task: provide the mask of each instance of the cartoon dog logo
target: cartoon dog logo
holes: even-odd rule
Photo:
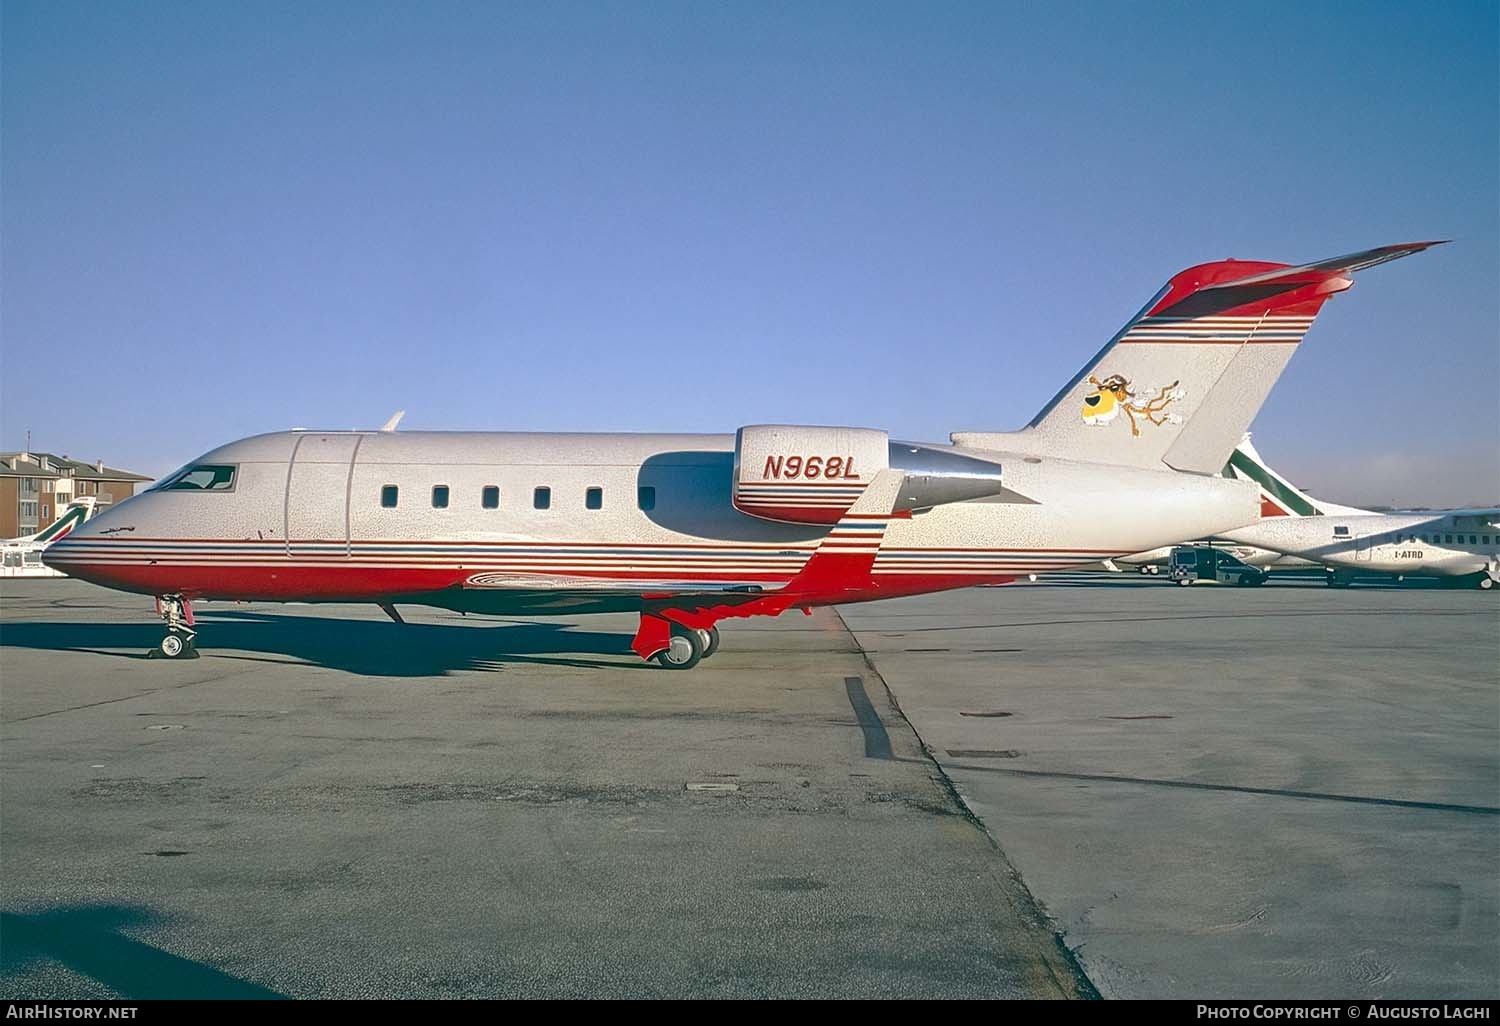
[[[1083,421],[1090,426],[1101,426],[1115,420],[1123,410],[1131,425],[1132,436],[1138,437],[1141,433],[1136,418],[1141,417],[1158,426],[1183,423],[1178,414],[1165,412],[1166,408],[1187,394],[1177,381],[1160,389],[1154,398],[1142,400],[1123,376],[1114,373],[1101,382],[1091,375],[1088,380],[1096,390],[1084,396],[1082,414]]]

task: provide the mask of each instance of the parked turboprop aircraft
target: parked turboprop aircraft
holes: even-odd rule
[[[1291,554],[1319,564],[1330,570],[1326,581],[1332,586],[1348,586],[1358,575],[1389,574],[1404,577],[1468,577],[1481,589],[1492,589],[1500,579],[1500,508],[1414,513],[1370,514],[1362,516],[1328,516],[1315,519],[1266,521],[1223,534],[1228,539]]]
[[[1350,273],[1433,246],[1414,242],[1302,265],[1228,260],[1199,265],[1175,275],[1027,426],[1013,433],[955,433],[949,446],[891,442],[884,431],[836,427],[751,426],[732,436],[293,431],[251,437],[212,450],[146,492],[115,507],[47,551],[47,563],[109,587],[155,595],[168,630],[160,650],[171,657],[192,652],[192,598],[379,603],[397,621],[396,604],[413,603],[465,611],[567,613],[640,611],[633,650],[668,667],[688,668],[718,648],[718,620],[1013,580],[1231,529],[1257,519],[1258,488],[1216,476],[1324,303],[1351,285]]]
[[[43,565],[40,554],[48,545],[66,536],[78,526],[95,514],[97,501],[96,497],[82,497],[69,502],[63,509],[57,519],[40,531],[31,535],[0,541],[0,576],[10,577],[63,576],[60,572]]]
[[[1371,511],[1341,505],[1314,498],[1294,485],[1268,465],[1256,450],[1248,432],[1231,454],[1221,473],[1225,477],[1252,481],[1260,490],[1260,510],[1262,519],[1281,517],[1294,518],[1339,515],[1351,516],[1371,514]],[[1249,544],[1219,544],[1216,540],[1204,539],[1184,544],[1214,544],[1249,565],[1269,569],[1300,569],[1315,568],[1321,564],[1293,555]],[[1141,573],[1157,574],[1169,561],[1173,546],[1165,546],[1148,552],[1132,554],[1113,560],[1113,564],[1134,567]]]

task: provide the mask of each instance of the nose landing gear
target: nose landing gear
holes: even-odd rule
[[[156,608],[168,631],[155,649],[148,653],[148,658],[199,658],[194,643],[197,634],[189,601],[181,595],[165,595],[157,597]]]

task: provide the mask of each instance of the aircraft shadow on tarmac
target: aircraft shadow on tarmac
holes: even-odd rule
[[[121,932],[122,928],[149,926],[159,918],[140,907],[100,905],[56,909],[34,915],[0,913],[0,933],[6,939],[0,957],[0,977],[9,979],[38,961],[58,962],[76,973],[90,977],[127,999],[278,999],[284,995],[134,939]]]
[[[568,622],[495,621],[471,618],[469,623],[439,624],[342,619],[240,611],[204,611],[198,617],[198,646],[203,653],[217,658],[262,660],[280,663],[298,661],[366,676],[391,677],[429,677],[461,670],[494,670],[512,664],[621,669],[652,669],[631,654],[628,635],[572,630]],[[86,652],[118,658],[145,659],[163,635],[158,623],[7,622],[0,631],[0,647]]]

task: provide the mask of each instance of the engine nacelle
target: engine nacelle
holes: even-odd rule
[[[877,474],[889,465],[888,432],[857,428],[772,425],[742,427],[737,434],[733,503],[741,512],[764,519],[805,524],[835,524]]]
[[[880,430],[837,427],[762,425],[741,428],[737,435],[733,503],[741,512],[764,519],[801,524],[836,524],[878,473],[891,467],[904,473],[895,512],[917,511],[938,505],[1000,495],[1005,492],[999,463],[968,455],[946,447],[889,441],[888,434]]]

